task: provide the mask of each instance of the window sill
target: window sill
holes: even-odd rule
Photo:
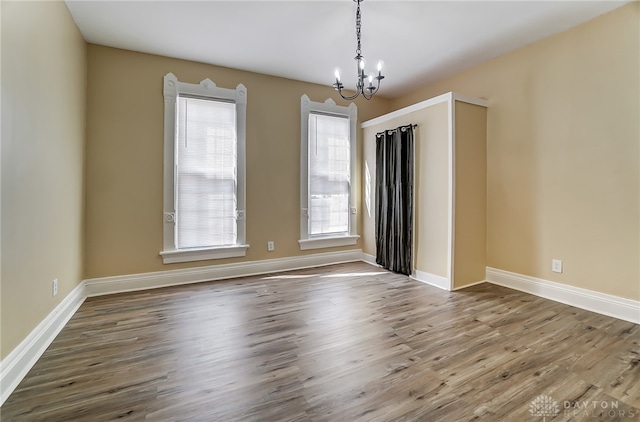
[[[298,241],[300,245],[300,250],[307,250],[351,245],[355,245],[360,237],[359,235],[351,235],[347,236],[325,237],[316,238],[302,239]]]
[[[198,261],[207,260],[246,256],[246,250],[250,246],[246,244],[241,244],[239,245],[211,248],[200,248],[164,251],[160,252],[164,264]]]

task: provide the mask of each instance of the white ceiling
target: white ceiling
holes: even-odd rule
[[[355,4],[352,0],[280,1],[115,1],[67,1],[67,5],[85,40],[91,43],[212,64],[327,85],[333,84],[335,67],[340,67],[346,87],[355,87]],[[408,93],[416,85],[423,85],[572,27],[623,5],[629,1],[398,1],[366,0],[361,4],[362,22],[362,53],[367,61],[367,71],[374,71],[377,60],[384,59],[384,80],[379,95],[392,98]]]

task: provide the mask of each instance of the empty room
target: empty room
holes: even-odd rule
[[[398,1],[376,0],[262,1],[22,1],[0,0],[0,420],[5,421],[596,421],[640,421],[640,3],[636,1]]]

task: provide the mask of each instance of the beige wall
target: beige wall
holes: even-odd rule
[[[1,357],[6,357],[83,278],[82,228],[83,224],[83,169],[85,126],[86,46],[67,9],[63,2],[10,2],[2,1],[2,40],[2,100],[1,233],[2,264],[1,271]],[[52,281],[56,277],[59,281],[59,294],[52,298]]]
[[[577,27],[423,88],[393,102],[394,110],[449,91],[454,91],[489,99],[487,134],[488,138],[487,178],[488,266],[636,300],[640,300],[640,210],[639,45],[640,3],[634,2]],[[550,272],[552,258],[564,260],[564,274]]]
[[[196,266],[296,256],[308,253],[326,252],[350,248],[333,248],[300,252],[298,243],[299,235],[300,98],[305,93],[315,102],[338,96],[330,86],[323,86],[203,64],[93,45],[88,45],[87,171],[86,210],[86,278],[158,271]],[[163,265],[159,253],[162,247],[163,116],[162,77],[170,71],[182,81],[196,83],[208,77],[220,87],[233,88],[241,82],[248,88],[247,118],[247,242],[251,245],[245,258],[228,259],[190,263]],[[372,101],[357,100],[359,122],[388,112],[390,101],[375,97]],[[267,252],[266,243],[269,239],[275,241],[275,252]]]
[[[367,127],[363,129],[363,158],[371,176],[371,211],[364,213],[363,232],[365,238],[363,252],[375,256],[376,252],[375,241],[375,206],[376,144],[375,134],[386,129],[390,129],[409,124],[417,124],[415,135],[415,166],[414,195],[415,199],[414,220],[414,255],[413,260],[415,269],[421,271],[444,277],[448,277],[448,208],[449,204],[448,189],[448,103],[443,102]]]
[[[487,172],[486,147],[486,125],[487,108],[455,100],[455,158],[454,165],[455,169],[454,232],[453,288],[457,288],[485,280],[486,266],[486,244],[487,240],[486,231],[486,176]]]

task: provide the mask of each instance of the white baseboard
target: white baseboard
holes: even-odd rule
[[[70,319],[86,299],[85,285],[83,281],[67,295],[23,341],[0,362],[0,405],[2,405],[22,380]]]
[[[364,261],[364,262],[372,265],[377,267],[381,267],[380,265],[376,263],[376,257],[373,255],[365,253],[363,253],[362,256],[362,261]]]
[[[488,282],[528,293],[573,306],[590,311],[635,323],[640,325],[640,302],[620,297],[558,283],[533,277],[488,267],[485,274]]]
[[[485,283],[488,281],[486,280],[481,280],[479,281],[470,283],[463,286],[455,287],[451,290],[456,291],[461,290],[474,286]]]
[[[414,270],[414,274],[411,275],[411,278],[429,285],[445,290],[451,290],[448,279],[445,277],[436,275],[418,270]]]
[[[284,258],[217,265],[202,267],[172,270],[148,273],[98,278],[86,280],[86,289],[88,297],[133,291],[150,289],[215,280],[241,277],[329,265],[362,260],[362,249],[323,253]]]
[[[418,270],[414,270],[410,277],[412,279],[445,290],[450,290],[448,281],[446,277],[439,276]],[[363,253],[362,261],[378,267],[382,267],[377,264],[375,256],[369,254]]]

